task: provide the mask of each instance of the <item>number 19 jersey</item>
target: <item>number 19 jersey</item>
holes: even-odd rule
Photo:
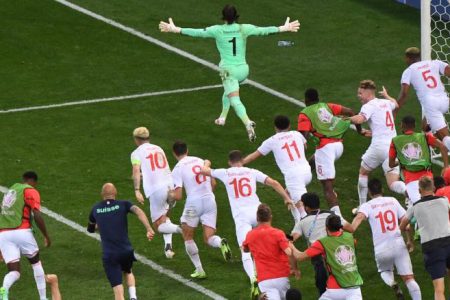
[[[268,177],[267,175],[257,170],[245,167],[232,167],[228,169],[219,169],[211,170],[211,176],[216,178],[223,182],[225,185],[233,217],[236,220],[244,218],[248,216],[255,218],[257,209],[260,203],[259,199],[256,193],[257,182],[264,183]]]
[[[131,159],[132,165],[140,165],[144,192],[147,198],[148,198],[156,191],[162,188],[173,188],[171,172],[163,149],[156,145],[148,143],[144,143],[131,153]]]
[[[399,227],[399,220],[406,214],[405,210],[395,198],[391,197],[377,197],[361,205],[358,212],[364,214],[368,220],[371,228],[375,252],[381,250],[384,243],[389,242],[401,237],[401,233]]]

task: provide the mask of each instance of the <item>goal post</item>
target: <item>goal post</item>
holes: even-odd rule
[[[421,0],[421,56],[422,60],[430,60],[431,58],[432,47],[431,38],[431,0]]]

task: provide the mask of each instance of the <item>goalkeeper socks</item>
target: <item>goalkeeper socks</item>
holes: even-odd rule
[[[226,119],[229,111],[230,107],[231,106],[229,97],[224,92],[222,99],[222,111],[220,115],[220,118]]]
[[[246,108],[245,107],[241,101],[239,96],[232,96],[234,97],[230,97],[231,106],[233,107],[237,115],[246,126],[250,120],[246,112]]]
[[[4,288],[8,291],[13,284],[20,278],[20,273],[17,271],[11,271],[5,275],[3,282],[3,288]]]
[[[45,275],[41,262],[32,265],[35,280],[37,287],[39,293],[40,299],[47,299],[46,296],[46,288]]]

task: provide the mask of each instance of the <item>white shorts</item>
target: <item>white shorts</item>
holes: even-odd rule
[[[385,174],[389,173],[393,173],[400,174],[400,170],[398,166],[391,168],[389,166],[389,150],[390,144],[384,145],[371,144],[363,155],[361,159],[361,166],[368,171],[372,171],[381,165]]]
[[[253,217],[251,216],[246,217],[248,218],[242,217],[235,219],[236,234],[237,240],[239,247],[241,247],[249,231],[251,231],[253,228],[257,226],[256,215],[256,210],[255,213]]]
[[[258,283],[259,288],[262,293],[265,293],[268,300],[282,300],[286,299],[286,293],[287,291],[290,287],[289,279],[286,277],[280,277],[282,278],[277,278],[264,280]]]
[[[150,206],[150,214],[152,221],[153,222],[154,222],[164,215],[166,215],[169,209],[169,204],[167,203],[168,193],[169,190],[166,186],[155,191],[151,194],[149,198]]]
[[[336,175],[335,167],[334,163],[342,156],[343,152],[343,146],[342,142],[335,142],[326,145],[320,149],[316,149],[315,154],[315,163],[317,176],[318,180],[334,179]]]
[[[406,190],[410,201],[413,204],[421,199],[421,196],[419,192],[419,182],[417,179],[416,181],[408,182],[410,183],[406,184]]]
[[[307,172],[295,174],[290,175],[290,174],[285,176],[285,180],[286,188],[291,198],[295,204],[301,200],[301,196],[307,192],[306,186],[311,182],[312,178],[312,174],[310,170]]]
[[[444,114],[448,112],[449,106],[449,99],[445,96],[446,97],[427,96],[421,104],[422,104],[423,113],[432,131],[435,132],[443,128],[447,127],[447,123],[445,119]]]
[[[412,275],[413,271],[409,253],[405,244],[403,238],[399,238],[394,241],[387,242],[382,245],[376,249],[375,255],[375,259],[377,264],[378,272],[394,271],[394,265],[399,275]]]
[[[203,225],[216,229],[217,213],[217,207],[214,195],[208,195],[195,200],[187,199],[186,204],[180,219],[181,223],[185,223],[189,226],[194,228],[198,226],[199,222]]]
[[[3,256],[5,263],[15,262],[20,260],[21,254],[29,258],[34,257],[39,251],[37,243],[34,237],[31,229],[19,229],[6,231],[0,233],[0,250]]]
[[[327,289],[325,293],[320,296],[319,300],[362,300],[363,298],[362,297],[361,290],[358,286],[358,288],[336,289]]]

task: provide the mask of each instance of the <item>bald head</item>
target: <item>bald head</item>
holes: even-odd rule
[[[105,183],[102,188],[102,192],[101,193],[103,200],[112,199],[116,199],[117,191],[116,187],[111,183]]]

